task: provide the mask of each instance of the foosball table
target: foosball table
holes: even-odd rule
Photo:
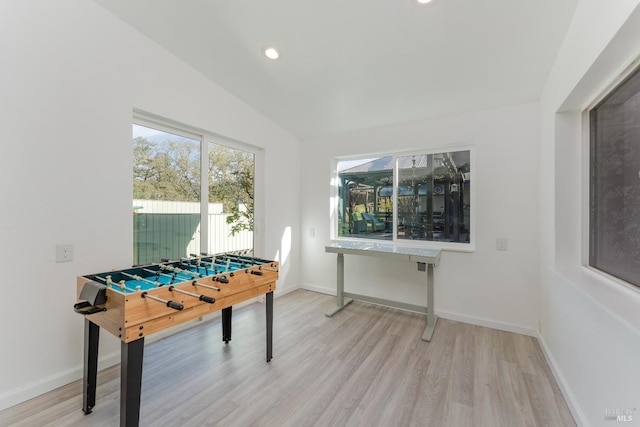
[[[77,291],[78,301],[74,306],[74,310],[85,317],[84,342],[83,413],[89,414],[95,406],[99,334],[101,327],[121,340],[120,426],[138,426],[139,420],[144,341],[146,336],[221,310],[222,324],[222,339],[226,345],[231,339],[232,306],[265,294],[266,316],[266,362],[272,359],[273,294],[278,276],[278,262],[253,257],[230,254],[213,256],[199,256],[134,267],[127,269],[81,276],[77,277]]]

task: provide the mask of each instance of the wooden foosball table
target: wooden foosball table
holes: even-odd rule
[[[78,303],[74,304],[74,310],[85,317],[84,344],[83,410],[86,415],[95,407],[99,333],[101,327],[121,340],[120,426],[138,426],[139,421],[144,339],[149,335],[220,310],[222,317],[222,339],[226,345],[231,339],[232,306],[262,295],[266,296],[266,362],[272,359],[273,294],[278,276],[278,262],[240,255],[223,254],[216,256],[205,256],[134,267],[129,269],[79,276],[77,280]]]

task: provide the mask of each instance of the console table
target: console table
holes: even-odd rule
[[[423,313],[427,314],[427,324],[421,339],[427,342],[431,340],[437,320],[434,309],[434,268],[439,264],[441,250],[424,248],[400,246],[390,243],[382,243],[342,241],[332,243],[324,248],[327,253],[337,253],[337,306],[324,315],[331,317],[352,302],[354,299]],[[426,271],[427,307],[356,294],[344,291],[344,254],[355,255],[361,255],[379,257],[385,259],[391,259],[404,260],[417,263],[418,271]]]

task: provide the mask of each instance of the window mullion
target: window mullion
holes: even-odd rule
[[[399,180],[397,164],[398,159],[395,155],[393,158],[393,178],[392,185],[393,189],[392,194],[392,240],[395,244],[397,240],[398,228],[398,178]]]
[[[200,166],[201,170],[201,191],[200,189],[201,197],[200,204],[201,202],[200,242],[200,247],[202,252],[210,253],[209,244],[209,163],[209,154],[208,141],[202,136],[200,140],[201,146],[201,162]]]

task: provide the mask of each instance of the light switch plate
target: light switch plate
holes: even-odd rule
[[[57,244],[56,247],[56,262],[58,263],[65,262],[69,262],[73,260],[73,244]]]
[[[499,251],[506,251],[508,246],[506,238],[499,238],[497,239],[496,240],[496,249]]]

